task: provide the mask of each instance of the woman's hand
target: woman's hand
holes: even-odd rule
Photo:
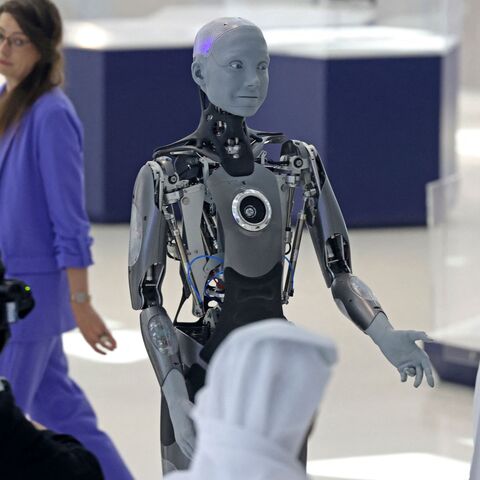
[[[98,353],[103,355],[107,354],[106,350],[113,351],[117,346],[116,341],[106,325],[90,303],[72,303],[72,308],[76,321],[78,327],[88,344]]]
[[[88,344],[99,354],[105,355],[107,350],[113,351],[117,345],[115,340],[111,333],[101,318],[90,303],[88,292],[88,276],[86,268],[68,268],[67,273],[70,290],[72,294],[72,308],[76,321],[77,325]],[[80,302],[74,298],[81,294],[87,297]]]

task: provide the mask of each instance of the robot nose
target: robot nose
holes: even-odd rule
[[[260,81],[259,77],[255,72],[250,75],[246,83],[249,88],[258,88],[260,85]]]

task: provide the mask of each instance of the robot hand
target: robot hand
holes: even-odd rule
[[[192,459],[195,443],[195,432],[193,422],[190,416],[190,413],[193,406],[192,402],[190,402],[183,378],[177,370],[173,370],[167,377],[162,388],[163,394],[167,403],[174,431],[176,442],[181,450],[188,459]]]
[[[420,340],[426,342],[434,341],[424,332],[409,330],[402,331],[393,329],[385,315],[381,312],[374,320],[365,333],[367,333],[378,346],[387,359],[397,368],[401,376],[401,381],[405,382],[408,376],[416,376],[414,386],[417,387],[422,383],[424,373],[429,386],[434,388],[434,379],[432,371],[432,366],[428,356],[415,342]]]

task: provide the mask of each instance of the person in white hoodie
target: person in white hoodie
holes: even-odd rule
[[[311,426],[331,375],[332,367],[337,357],[335,346],[331,340],[311,333],[284,320],[267,320],[240,328],[232,333],[213,356],[204,387],[198,394],[192,415],[197,433],[195,451],[189,470],[170,473],[165,478],[171,480],[303,480],[308,478],[304,468],[299,459],[300,451]]]

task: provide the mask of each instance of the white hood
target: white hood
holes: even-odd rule
[[[336,360],[335,346],[330,340],[313,334],[282,320],[267,320],[243,327],[233,332],[218,349],[211,362],[207,375],[205,387],[198,393],[193,415],[197,431],[196,451],[189,471],[167,474],[167,480],[303,480],[308,477],[297,458],[329,379],[331,367]]]

